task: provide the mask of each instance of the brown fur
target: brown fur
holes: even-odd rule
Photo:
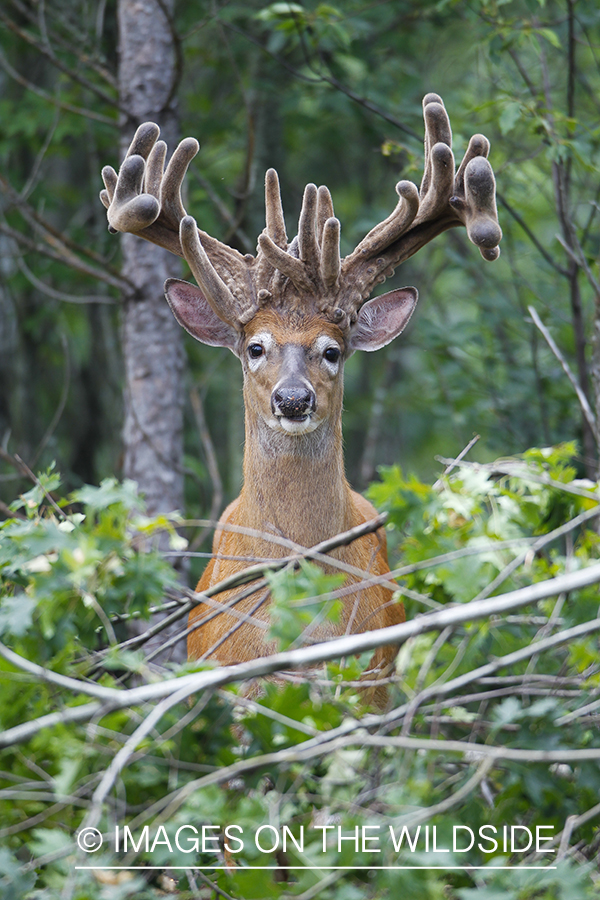
[[[240,354],[244,371],[244,386],[246,437],[244,464],[244,484],[240,496],[226,508],[220,523],[241,526],[283,537],[307,548],[377,516],[372,504],[349,487],[344,472],[341,424],[343,381],[343,364],[334,378],[313,350],[314,342],[325,333],[343,347],[343,336],[337,327],[318,318],[296,322],[293,327],[272,311],[260,311],[246,328]],[[298,435],[275,432],[267,423],[270,414],[271,392],[280,372],[283,346],[294,343],[304,348],[307,373],[315,390],[320,424],[313,432]],[[251,660],[275,651],[265,639],[266,630],[240,619],[234,613],[222,612],[192,632],[188,640],[188,654],[191,659],[209,658],[224,665]],[[311,635],[312,641],[389,626],[404,621],[403,605],[391,602],[391,591],[374,585],[345,596],[340,622],[324,624]],[[218,529],[213,542],[213,556],[197,586],[199,593],[246,567],[254,560],[287,556],[290,550],[264,539]],[[334,554],[339,560],[378,576],[388,571],[385,535],[382,529],[337,550]],[[249,371],[245,349],[259,335],[269,331],[277,343],[258,373]],[[269,602],[262,592],[238,602],[233,610],[250,614],[261,622],[268,621]],[[394,660],[395,648],[385,646],[374,654],[371,667],[384,674]],[[191,612],[189,622],[192,626],[212,611],[202,604]],[[219,594],[217,599],[225,605],[240,589]],[[375,698],[382,703],[386,691],[378,689]],[[350,575],[347,583],[359,581]],[[230,555],[244,559],[231,560]]]

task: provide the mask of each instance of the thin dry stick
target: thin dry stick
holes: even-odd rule
[[[0,65],[11,78],[31,92],[45,100],[49,104],[53,105],[59,109],[74,113],[78,115],[109,126],[116,129],[116,120],[99,113],[65,102],[59,100],[30,81],[15,70],[8,61],[4,54],[0,52]]]
[[[534,646],[530,645],[461,675],[444,684],[424,689],[418,698],[414,698],[410,701],[383,714],[363,717],[358,723],[348,721],[327,733],[328,738],[332,739],[338,736],[350,733],[360,727],[379,730],[394,727],[406,714],[410,707],[416,707],[433,697],[446,696],[474,682],[485,683],[493,673],[503,668],[512,667],[520,662],[528,659],[531,655],[549,650],[584,636],[600,629],[600,620],[594,619],[540,641]],[[521,679],[525,676],[514,676]]]
[[[378,529],[386,519],[386,513],[368,522],[364,523],[323,542],[310,549],[303,548],[293,542],[268,533],[259,532],[254,529],[224,524],[218,526],[224,530],[261,537],[276,544],[286,546],[294,551],[293,555],[277,559],[268,560],[249,567],[224,579],[202,593],[186,592],[190,600],[166,618],[155,624],[141,635],[130,639],[122,644],[122,648],[131,649],[141,645],[158,633],[187,614],[193,606],[201,604],[214,605],[214,601],[207,604],[207,599],[224,592],[255,581],[259,576],[297,564],[303,559],[314,559],[328,563],[348,573],[357,575],[362,579],[360,585],[382,584],[394,593],[399,591],[420,601],[426,599],[413,592],[410,592],[391,581],[389,575],[370,576],[359,569],[324,555],[339,546],[345,546],[362,536]],[[247,592],[243,592],[224,604],[220,604],[215,612],[210,614],[194,625],[192,630],[204,624],[220,612],[228,610],[247,595]],[[256,582],[249,591],[250,595],[265,586],[267,582]],[[182,635],[176,635],[176,640],[180,639]],[[195,520],[202,522],[207,520]]]
[[[469,452],[472,448],[480,439],[480,435],[476,434],[463,449],[456,459],[449,464],[442,475],[441,478],[437,479],[433,486],[433,490],[437,490],[442,486],[443,482],[442,479],[448,476],[456,466]]]
[[[23,256],[19,255],[16,259],[18,267],[30,283],[38,290],[53,299],[79,305],[104,304],[111,305],[115,305],[115,299],[106,295],[87,294],[83,296],[74,295],[59,291],[37,278],[25,263]]]
[[[106,771],[100,783],[93,794],[91,807],[81,828],[94,827],[98,822],[101,815],[103,802],[114,784],[118,776],[127,763],[139,744],[153,729],[168,710],[179,703],[187,699],[189,692],[184,688],[161,701],[142,722],[117,753]]]
[[[552,843],[556,844],[560,837],[560,846],[557,855],[557,859],[560,859],[567,854],[571,836],[574,830],[600,814],[600,803],[578,816],[574,815],[569,816],[565,823],[565,827],[560,835],[555,836]]]
[[[596,420],[586,396],[577,381],[567,362],[554,341],[548,330],[543,324],[534,307],[530,305],[528,309],[534,323],[545,339],[549,347],[556,357],[568,378],[576,394],[585,417],[591,430],[597,441],[596,432]]]

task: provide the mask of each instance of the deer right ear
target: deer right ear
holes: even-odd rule
[[[197,286],[179,279],[170,278],[165,283],[165,295],[177,322],[197,340],[211,346],[226,347],[237,355],[238,333],[233,327],[219,318],[210,305],[202,292]]]
[[[418,291],[413,287],[407,287],[392,291],[372,299],[363,305],[360,309],[357,321],[351,334],[350,345],[351,352],[357,350],[374,351],[388,344],[404,330],[415,308],[418,298]]]

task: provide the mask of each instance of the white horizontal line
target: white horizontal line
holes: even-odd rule
[[[79,870],[156,870],[160,871],[171,870],[220,870],[238,873],[253,870],[347,870],[351,871],[368,870],[459,870],[463,871],[480,870],[555,870],[557,866],[495,866],[491,865],[479,866],[468,865],[463,866],[324,866],[200,866],[191,864],[187,866],[173,866],[166,864],[162,866],[74,866]]]

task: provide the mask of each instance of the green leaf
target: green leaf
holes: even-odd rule
[[[15,637],[22,637],[32,625],[33,612],[36,606],[36,600],[22,592],[11,596],[0,597],[0,634],[3,638],[7,635],[11,635]]]

